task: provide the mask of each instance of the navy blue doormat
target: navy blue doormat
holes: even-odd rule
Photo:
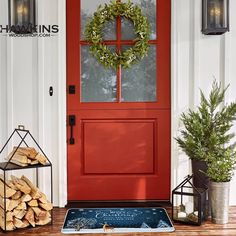
[[[118,233],[141,232],[172,232],[175,230],[171,221],[165,209],[163,208],[74,208],[74,209],[68,209],[65,219],[61,232],[66,234],[105,233]]]

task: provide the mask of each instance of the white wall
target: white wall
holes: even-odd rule
[[[66,139],[65,135],[66,119],[65,113],[66,103],[65,46],[65,0],[41,0],[37,2],[37,23],[48,25],[59,24],[59,34],[55,36],[46,38],[12,38],[4,35],[0,35],[0,125],[0,143],[1,147],[13,130],[20,124],[24,124],[26,129],[29,129],[44,151],[52,162],[53,166],[54,194],[54,204],[62,206],[66,205]],[[50,179],[50,172],[46,169],[40,169],[40,187],[44,191],[49,194],[50,185],[47,183]],[[7,4],[8,0],[0,0],[0,24],[4,25],[8,24]],[[53,85],[54,94],[51,98],[49,95],[49,87]]]
[[[7,137],[18,124],[23,124],[31,131],[53,163],[54,177],[54,204],[62,206],[66,204],[66,141],[65,120],[66,103],[65,44],[65,0],[41,0],[37,2],[38,16],[38,24],[59,24],[60,32],[58,36],[51,38],[13,39],[0,35],[0,143],[1,147]],[[192,108],[199,103],[199,88],[208,93],[214,77],[224,84],[231,84],[227,98],[227,102],[236,99],[236,81],[234,77],[236,70],[234,63],[236,59],[236,14],[236,1],[231,0],[230,32],[220,36],[205,36],[201,34],[201,0],[172,0],[172,129],[172,136],[176,137],[179,124],[178,120],[181,113],[190,107]],[[172,139],[172,188],[191,172],[189,160],[177,147],[176,143]],[[7,0],[0,0],[0,24],[7,24]],[[230,203],[236,205],[235,190],[236,178],[232,182]],[[46,184],[48,176],[43,173],[41,180],[41,185],[43,189],[47,190]],[[54,86],[54,94],[51,98],[48,93],[49,86]]]
[[[192,108],[199,104],[199,87],[206,93],[210,91],[212,82],[215,78],[224,85],[231,84],[227,94],[226,99],[226,103],[236,100],[236,79],[235,81],[236,68],[235,64],[236,58],[236,1],[230,0],[230,32],[220,36],[206,36],[201,33],[201,0],[172,0],[172,137],[177,137],[177,132],[180,126],[179,120],[180,114],[190,108]],[[190,162],[184,153],[177,147],[176,142],[172,139],[172,186],[174,186],[184,178],[191,171]],[[230,205],[236,205],[236,187],[236,178],[234,177],[231,183]],[[233,129],[236,133],[236,124]]]

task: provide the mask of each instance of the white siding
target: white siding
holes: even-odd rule
[[[236,66],[234,65],[236,58],[236,16],[234,13],[236,9],[236,1],[230,1],[230,32],[220,36],[206,36],[201,33],[201,0],[172,0],[172,137],[176,137],[180,125],[179,121],[179,117],[182,112],[199,104],[199,87],[207,94],[210,90],[212,82],[215,78],[224,85],[231,84],[226,97],[226,104],[236,99],[236,80],[235,82]],[[172,188],[179,182],[191,171],[190,162],[188,158],[177,146],[175,141],[172,139]],[[230,205],[236,205],[236,189],[233,187],[236,183],[236,178],[234,178],[231,184]],[[233,129],[236,133],[236,124]]]
[[[33,135],[52,162],[53,166],[54,194],[54,205],[65,206],[67,197],[66,194],[67,190],[66,183],[66,138],[65,134],[66,122],[65,114],[66,108],[65,95],[66,97],[65,52],[65,0],[41,0],[37,2],[37,23],[40,25],[44,24],[46,25],[59,24],[59,35],[48,38],[12,38],[0,35],[0,111],[0,145],[2,146],[10,134],[19,124],[23,124]],[[48,168],[40,170],[40,186],[47,194],[49,191],[48,179],[50,180]],[[0,24],[4,25],[8,24],[7,4],[8,0],[0,0]],[[51,98],[49,95],[49,87],[53,85],[54,94]]]

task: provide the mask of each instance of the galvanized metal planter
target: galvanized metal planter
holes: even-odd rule
[[[229,202],[229,198],[230,182],[210,182],[210,196],[211,208],[211,212],[212,222],[218,224],[224,224],[228,223]]]

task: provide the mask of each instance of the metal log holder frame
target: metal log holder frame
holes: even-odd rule
[[[48,167],[50,168],[51,188],[51,204],[53,201],[53,176],[52,163],[32,135],[29,130],[26,130],[24,126],[20,125],[12,132],[12,133],[0,151],[0,155],[1,154],[8,144],[11,139],[12,139],[14,135],[18,135],[19,136],[21,141],[19,143],[16,149],[11,156],[7,162],[0,162],[0,168],[3,172],[3,177],[4,183],[6,182],[6,172],[9,171],[19,170],[26,169],[35,169],[36,179],[36,186],[39,187],[38,178],[39,175],[38,170],[40,168]],[[46,157],[47,161],[48,162],[44,165],[40,164],[35,165],[31,165],[23,167],[12,163],[10,162],[13,157],[18,149],[22,144],[26,145],[26,147],[29,147],[25,140],[28,135],[31,139],[32,139],[34,143],[45,157]],[[4,209],[3,207],[4,213],[4,228],[6,229],[2,229],[3,232],[7,232],[6,227],[6,217],[7,213],[6,208],[6,200],[5,202],[6,196],[6,184],[5,184],[4,185]],[[53,220],[53,210],[51,210],[51,220],[50,224],[52,224]]]

